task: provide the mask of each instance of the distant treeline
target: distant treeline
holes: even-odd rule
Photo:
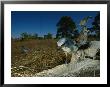
[[[23,32],[19,38],[13,38],[12,36],[12,40],[20,41],[29,40],[36,39],[40,40],[47,39],[57,39],[59,38],[53,37],[54,36],[50,33],[47,33],[49,34],[42,36],[44,37],[38,36],[38,34],[37,33],[33,34],[31,34],[24,32],[24,34]],[[92,34],[88,35],[88,40],[100,40],[99,36],[98,38],[97,35],[90,35]],[[73,39],[76,38],[78,38],[76,37],[80,34],[79,33],[75,33],[77,34],[73,37]]]
[[[14,38],[12,37],[13,40],[24,40],[37,39],[41,39],[39,40],[44,39],[55,39],[52,35],[51,33],[47,33],[49,34],[42,36],[44,37],[38,36],[38,34],[37,33],[31,34],[26,32],[22,32],[24,33],[21,33],[19,38]]]

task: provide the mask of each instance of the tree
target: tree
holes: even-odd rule
[[[72,37],[74,39],[78,37],[79,35],[79,31],[76,29],[73,34],[75,35]]]
[[[40,40],[44,39],[45,38],[38,36],[40,37],[36,37]]]
[[[32,39],[37,39],[38,38],[38,34],[36,33],[32,35]]]
[[[95,38],[95,40],[100,40],[100,13],[99,13],[95,17],[92,23],[93,26],[91,28],[88,28],[91,32],[92,37],[94,37]],[[90,36],[91,37],[91,36]],[[95,36],[95,37],[94,36]]]
[[[37,32],[36,34],[35,32],[34,37],[37,38],[38,36]]]
[[[93,26],[93,31],[97,32],[96,33],[97,38],[100,38],[100,13],[98,13],[95,18],[92,24]]]
[[[32,39],[37,39],[38,38],[38,34],[37,33],[33,34],[30,34],[26,32],[25,32],[21,34],[21,40],[25,40]]]
[[[48,35],[44,35],[44,39],[52,39],[52,34],[50,33],[46,34]]]
[[[27,32],[23,32],[25,33],[21,33],[21,38],[22,40],[27,39],[28,39],[29,36]]]
[[[57,25],[57,31],[56,38],[60,38],[65,37],[71,38],[73,35],[74,30],[75,32],[76,26],[76,25],[74,21],[73,21],[71,17],[67,16],[65,16],[61,17],[61,18],[57,24],[56,27]]]

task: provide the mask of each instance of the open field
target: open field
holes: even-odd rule
[[[14,77],[28,76],[32,76],[36,73],[40,72],[44,70],[50,69],[58,65],[64,64],[65,62],[66,57],[64,53],[62,51],[58,51],[57,48],[56,40],[51,40],[53,39],[47,40],[49,39],[45,40],[39,40],[35,39],[37,40],[32,40],[20,41],[16,41],[12,40],[11,55],[11,76]],[[29,52],[26,54],[21,52],[21,47],[22,45],[28,48],[29,48]],[[68,56],[68,62],[70,62],[70,60],[71,56],[69,54]]]

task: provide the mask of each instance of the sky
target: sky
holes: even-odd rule
[[[17,38],[21,36],[19,35],[24,32],[26,32],[32,34],[37,33],[39,37],[40,36],[43,36],[47,34],[48,33],[54,34],[52,35],[55,36],[57,31],[57,27],[56,25],[63,15],[64,16],[70,16],[74,22],[75,22],[78,29],[80,29],[80,28],[79,24],[81,20],[85,17],[90,16],[94,17],[88,21],[87,26],[88,27],[92,27],[92,23],[94,19],[95,16],[97,15],[98,11],[12,11],[11,14],[11,34],[13,38]]]

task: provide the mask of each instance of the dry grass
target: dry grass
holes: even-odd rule
[[[28,76],[33,76],[34,74],[39,72],[43,70],[49,69],[61,64],[65,63],[66,56],[65,55],[62,51],[58,51],[57,48],[56,40],[36,40],[20,41],[13,41],[12,39],[12,48],[11,52],[12,50],[11,56],[12,54],[11,59],[11,68],[12,66],[11,72],[11,76],[15,77]],[[28,48],[30,49],[30,50],[27,55],[23,53],[22,54],[20,48],[21,46],[23,45]],[[70,56],[66,58],[68,58],[68,62],[70,62],[70,60],[71,56],[69,55]]]

